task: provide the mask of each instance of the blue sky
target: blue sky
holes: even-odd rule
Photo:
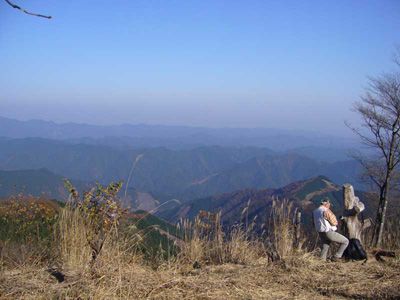
[[[266,127],[308,129],[340,134],[348,132],[343,123],[344,119],[357,121],[351,110],[352,103],[358,99],[367,83],[367,75],[376,75],[393,69],[391,58],[395,46],[400,44],[400,0],[277,1],[163,0],[122,1],[33,0],[13,1],[31,11],[53,15],[53,20],[41,19],[25,15],[0,1],[0,115],[22,119],[39,118],[49,120],[112,124],[120,123],[179,124],[216,127]]]

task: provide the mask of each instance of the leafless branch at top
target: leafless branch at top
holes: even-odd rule
[[[53,17],[49,16],[48,16],[40,14],[33,13],[26,10],[8,0],[5,0],[7,4],[8,4],[12,7],[21,11],[24,13],[28,14],[29,15],[45,18],[50,19]]]

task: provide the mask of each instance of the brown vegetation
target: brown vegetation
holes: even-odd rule
[[[178,255],[158,260],[157,264],[151,264],[135,247],[140,243],[140,233],[134,230],[130,234],[122,233],[117,226],[112,227],[95,262],[91,263],[92,250],[87,240],[87,224],[80,213],[69,206],[63,208],[58,222],[51,248],[53,256],[30,260],[28,256],[17,264],[12,264],[5,256],[8,252],[2,249],[0,277],[0,297],[4,299],[181,299],[327,299],[353,298],[372,299],[380,298],[395,299],[400,297],[398,286],[400,279],[400,263],[399,259],[387,258],[383,264],[371,259],[365,264],[358,262],[336,263],[326,263],[318,260],[318,249],[312,251],[296,246],[295,229],[293,222],[293,211],[287,202],[276,201],[270,221],[262,238],[253,234],[252,227],[253,220],[237,226],[227,233],[222,230],[219,214],[204,212],[192,223],[186,220],[181,222],[179,230],[184,237]],[[268,257],[272,250],[278,253],[280,259],[271,263]],[[59,282],[54,275],[58,271],[65,276],[63,281]],[[242,213],[246,216],[246,208]]]

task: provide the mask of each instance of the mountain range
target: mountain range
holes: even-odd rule
[[[138,147],[164,147],[177,149],[215,145],[232,147],[233,146],[246,146],[265,147],[279,151],[284,151],[297,148],[312,147],[318,147],[333,148],[342,150],[357,147],[357,140],[353,138],[328,135],[310,131],[277,129],[259,128],[215,128],[176,126],[133,124],[111,125],[106,126],[74,123],[57,123],[49,121],[38,120],[22,121],[0,117],[0,137],[15,138],[24,138],[35,137],[60,140],[67,140],[73,143],[80,143],[102,145]]]
[[[96,182],[107,184],[112,181],[124,181],[123,198],[134,209],[152,210],[161,205],[165,208],[169,208],[192,201],[223,194],[246,190],[275,189],[292,183],[322,175],[332,180],[335,184],[351,183],[359,187],[363,187],[359,179],[360,165],[348,156],[349,151],[356,146],[353,139],[334,137],[313,132],[255,128],[206,128],[196,127],[128,124],[107,126],[71,123],[63,124],[41,120],[21,121],[0,117],[0,198],[21,192],[38,196],[45,194],[48,197],[62,200],[66,197],[63,185],[64,178],[70,179],[78,188],[83,189]],[[170,205],[164,204],[173,200]]]
[[[231,147],[211,146],[177,150],[162,148],[116,148],[108,146],[81,144],[73,144],[63,141],[38,138],[12,139],[2,138],[0,142],[0,170],[6,171],[29,170],[45,169],[64,178],[68,178],[73,181],[89,183],[97,181],[106,184],[111,181],[123,180],[128,189],[148,193],[159,202],[164,202],[171,199],[177,199],[182,202],[225,192],[230,192],[247,188],[276,188],[300,180],[320,175],[324,175],[332,179],[335,183],[341,184],[347,182],[358,184],[358,174],[360,169],[357,162],[353,160],[330,162],[324,162],[291,152],[283,153],[277,153],[266,148],[250,147]],[[28,179],[32,175],[27,174]],[[16,181],[14,185],[20,185]],[[139,161],[135,162],[140,157]]]
[[[223,225],[230,227],[235,224],[250,222],[255,218],[258,224],[264,224],[270,215],[273,201],[286,199],[293,205],[293,209],[297,207],[303,212],[303,223],[309,225],[312,219],[311,214],[312,210],[315,209],[323,198],[329,198],[332,204],[333,211],[339,216],[343,213],[343,200],[342,187],[334,183],[324,176],[318,176],[310,179],[293,182],[283,187],[274,189],[246,189],[238,191],[216,195],[187,202],[176,206],[158,211],[159,216],[171,222],[177,222],[181,219],[192,219],[199,214],[200,211],[221,212],[221,218]],[[374,216],[373,212],[376,205],[366,193],[356,189],[356,194],[366,205],[366,210],[363,216]]]

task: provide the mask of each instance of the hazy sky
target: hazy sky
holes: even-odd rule
[[[367,75],[376,75],[393,68],[391,61],[394,46],[400,44],[400,0],[355,1],[347,0],[315,1],[189,0],[119,0],[12,0],[25,8],[54,16],[53,20],[41,19],[23,14],[0,1],[0,115],[21,119],[39,118],[48,120],[82,122],[101,124],[122,123],[179,124],[218,127],[268,127],[310,129],[332,133],[347,132],[342,121],[355,117],[349,109],[365,88]]]

